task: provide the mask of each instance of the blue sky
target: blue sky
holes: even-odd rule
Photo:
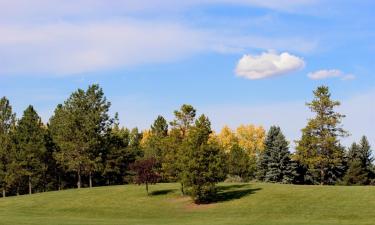
[[[147,128],[159,114],[172,119],[172,112],[182,104],[187,103],[194,105],[200,113],[206,113],[211,119],[214,129],[219,130],[225,124],[235,127],[242,123],[262,125],[266,128],[274,124],[280,125],[290,141],[296,140],[310,115],[304,103],[311,100],[313,89],[322,84],[330,86],[334,98],[343,102],[339,110],[347,115],[343,126],[353,134],[342,142],[347,145],[365,134],[375,146],[375,105],[375,79],[374,75],[375,31],[375,1],[323,0],[301,0],[287,1],[265,0],[204,0],[178,1],[164,0],[144,1],[120,0],[116,1],[92,0],[61,1],[55,0],[0,0],[0,95],[8,96],[19,117],[28,104],[34,105],[46,123],[56,105],[62,102],[77,88],[86,88],[89,84],[98,83],[102,86],[108,99],[112,102],[112,113],[118,110],[123,126]]]

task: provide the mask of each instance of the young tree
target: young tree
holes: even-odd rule
[[[92,175],[101,168],[101,159],[104,149],[102,148],[105,137],[111,125],[112,121],[109,117],[108,113],[110,105],[107,101],[101,88],[97,85],[90,85],[86,91],[79,89],[70,96],[64,103],[64,105],[60,105],[55,109],[55,114],[50,121],[50,125],[54,140],[57,144],[59,148],[55,155],[57,161],[69,171],[77,173],[77,187],[81,188],[81,179],[82,175],[88,175],[89,179],[89,186],[92,187]]]
[[[196,120],[194,128],[192,127],[184,143],[183,147],[184,149],[182,157],[182,162],[183,168],[180,176],[183,184],[190,189],[191,195],[196,203],[206,203],[213,200],[216,192],[215,184],[220,180],[224,179],[225,175],[223,170],[224,160],[223,154],[217,145],[207,144],[211,133],[211,126],[209,119],[203,115]]]
[[[157,183],[160,177],[158,173],[156,172],[155,167],[157,163],[156,159],[152,158],[147,158],[149,159],[141,159],[136,161],[131,165],[131,169],[136,173],[136,177],[135,182],[140,185],[145,183],[146,187],[146,191],[148,195],[149,194],[149,190],[148,185]]]
[[[331,95],[327,86],[319,86],[314,92],[314,98],[312,102],[307,104],[312,112],[316,114],[314,118],[309,119],[307,126],[302,131],[302,136],[301,140],[297,141],[296,154],[296,158],[300,163],[308,168],[308,173],[310,173],[315,183],[326,184],[334,184],[341,176],[343,164],[343,149],[339,142],[339,137],[343,137],[347,135],[340,125],[344,115],[335,112],[335,107],[339,106],[340,102],[331,100]]]
[[[184,166],[182,157],[185,153],[184,154],[185,149],[181,147],[183,142],[187,137],[190,130],[193,125],[196,114],[196,109],[190,105],[185,104],[181,106],[180,110],[175,110],[174,112],[175,118],[170,124],[172,127],[169,138],[166,141],[165,161],[162,166],[165,170],[167,175],[179,180],[181,184],[181,191],[184,195],[184,185],[182,181],[181,175],[182,167]]]
[[[24,175],[28,177],[29,194],[32,194],[32,183],[37,184],[42,176],[46,169],[44,163],[44,156],[46,152],[46,148],[45,137],[46,131],[42,124],[41,119],[31,105],[25,111],[16,128],[15,136],[16,140],[16,149],[17,153],[16,162],[20,167],[19,176]]]
[[[11,184],[8,179],[9,177],[9,165],[11,162],[11,157],[10,159],[12,147],[12,133],[15,127],[15,115],[12,110],[9,100],[5,97],[0,98],[0,187],[2,190],[2,194],[4,198],[6,195],[7,189]]]
[[[272,126],[267,136],[266,141],[264,153],[261,157],[261,164],[266,163],[266,167],[265,171],[264,180],[268,182],[288,183],[292,183],[295,175],[295,166],[293,166],[293,162],[291,160],[291,154],[289,151],[288,143],[285,138],[285,137],[281,131],[280,127]]]

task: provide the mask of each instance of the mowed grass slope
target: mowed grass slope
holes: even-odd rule
[[[93,225],[97,224],[114,225],[127,224],[136,225],[173,224],[180,225],[187,224],[191,225],[250,224],[268,225],[277,224],[296,224],[300,225],[307,224],[321,225],[338,224],[375,224],[375,187],[316,186],[300,186],[290,185],[249,183],[251,184],[220,184],[220,193],[217,203],[206,205],[194,205],[188,197],[180,197],[178,184],[160,184],[150,187],[154,195],[146,196],[144,186],[128,185],[43,193],[29,196],[8,197],[0,200],[0,224],[33,224],[38,225],[49,224],[53,225],[74,224],[84,224]]]

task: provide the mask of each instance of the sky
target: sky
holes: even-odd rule
[[[267,130],[271,125],[280,125],[291,144],[300,137],[302,129],[312,115],[305,104],[313,98],[312,91],[319,85],[329,85],[333,98],[342,104],[337,110],[346,115],[342,126],[352,134],[341,142],[347,146],[364,135],[368,136],[371,144],[375,147],[375,61],[374,57],[375,49],[375,0],[291,0],[287,1],[269,0],[192,0],[188,1],[150,0],[0,0],[0,95],[9,98],[19,118],[30,103],[35,107],[46,123],[57,105],[64,102],[74,90],[96,83],[102,87],[108,100],[112,103],[111,113],[119,112],[121,125],[146,129],[160,113],[168,119],[173,119],[173,112],[183,104],[191,104],[211,119],[213,129],[219,131],[225,124],[233,128],[241,124],[263,125]]]

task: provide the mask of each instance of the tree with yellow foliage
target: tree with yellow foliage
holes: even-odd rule
[[[261,126],[249,125],[240,125],[236,130],[236,135],[238,139],[239,146],[245,150],[250,156],[254,156],[255,157],[256,155],[264,150],[265,133],[265,129]]]

